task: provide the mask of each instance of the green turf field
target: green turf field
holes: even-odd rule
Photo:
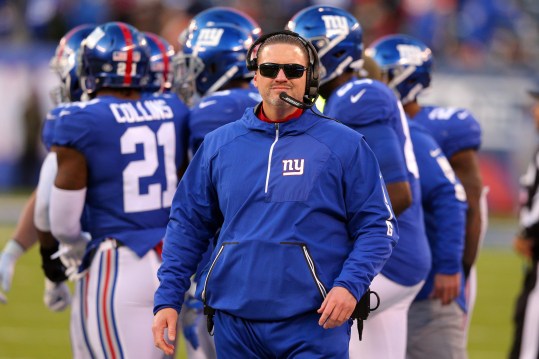
[[[39,263],[39,254],[35,248],[20,259],[17,265],[13,285],[8,297],[8,305],[0,305],[0,359],[9,358],[52,358],[59,359],[71,357],[68,334],[68,326],[69,316],[68,312],[58,314],[49,312],[42,303],[43,278]],[[506,357],[512,333],[511,315],[515,297],[520,286],[522,267],[521,261],[508,249],[483,248],[478,262],[479,280],[479,293],[471,327],[469,346],[470,359],[494,359]],[[0,225],[0,249],[12,233],[13,227]],[[184,358],[183,352],[178,358]]]

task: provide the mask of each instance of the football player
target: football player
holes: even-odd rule
[[[173,195],[186,163],[187,135],[187,109],[177,97],[143,97],[143,89],[147,82],[151,51],[143,34],[130,25],[119,22],[110,22],[95,28],[81,44],[79,74],[85,92],[93,99],[59,118],[56,123],[52,149],[57,155],[58,170],[50,196],[50,217],[52,234],[60,241],[60,252],[72,262],[74,267],[81,263],[80,271],[89,273],[85,303],[88,313],[88,339],[96,357],[131,357],[160,358],[160,352],[153,345],[152,337],[139,329],[152,322],[152,296],[157,286],[156,272],[160,262],[160,251]],[[91,236],[91,240],[82,232],[81,223],[84,208],[86,229]]]
[[[384,80],[400,99],[409,119],[422,125],[428,129],[440,147],[463,186],[466,193],[467,203],[465,242],[462,264],[464,285],[456,301],[467,318],[465,322],[469,325],[475,299],[476,285],[475,263],[482,239],[486,230],[487,220],[486,194],[489,189],[483,188],[477,153],[481,145],[481,128],[478,122],[469,111],[461,108],[451,108],[436,106],[421,106],[417,98],[422,91],[430,86],[432,66],[432,52],[424,43],[410,36],[398,34],[386,36],[375,41],[366,51],[380,66]],[[467,339],[467,325],[463,337],[465,348]],[[427,290],[420,295],[425,298]]]
[[[312,6],[301,11],[292,17],[287,27],[311,41],[318,51],[322,67],[320,93],[326,100],[324,113],[339,120],[364,135],[368,144],[376,155],[398,221],[400,240],[380,273],[373,280],[371,289],[380,296],[380,306],[365,323],[365,333],[362,341],[355,335],[350,338],[350,358],[367,357],[400,358],[405,357],[407,311],[413,299],[421,287],[430,268],[431,259],[423,221],[423,212],[421,204],[418,169],[413,150],[406,118],[397,99],[390,89],[381,82],[369,79],[358,79],[354,74],[362,67],[362,29],[357,20],[347,11],[329,6]]]

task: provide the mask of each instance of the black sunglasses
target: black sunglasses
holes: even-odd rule
[[[276,78],[280,70],[283,69],[285,76],[289,79],[294,79],[302,77],[303,74],[306,69],[306,67],[302,65],[298,64],[285,64],[267,63],[263,63],[258,66],[259,71],[262,76],[269,78]]]

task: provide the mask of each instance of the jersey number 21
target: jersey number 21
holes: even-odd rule
[[[177,183],[177,172],[175,160],[176,144],[174,123],[168,122],[162,124],[155,134],[149,126],[130,127],[121,137],[121,148],[122,154],[131,154],[136,152],[137,145],[142,145],[144,153],[144,159],[133,161],[123,170],[123,187],[124,209],[126,213],[149,211],[170,207],[172,202]],[[162,146],[164,154],[164,164],[167,188],[163,189],[161,183],[153,183],[148,186],[148,193],[144,194],[140,193],[140,178],[153,176],[159,168],[158,146]]]

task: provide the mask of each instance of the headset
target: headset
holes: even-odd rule
[[[306,87],[302,102],[294,98],[283,92],[280,94],[280,98],[291,105],[303,109],[313,108],[314,105],[318,96],[318,93],[320,81],[319,71],[320,65],[319,58],[315,47],[308,41],[295,32],[287,30],[283,30],[264,35],[255,41],[248,50],[246,58],[247,68],[250,71],[256,71],[258,68],[257,56],[258,50],[262,44],[270,38],[279,35],[287,35],[296,38],[302,43],[308,54],[309,60],[309,65],[306,71]]]

